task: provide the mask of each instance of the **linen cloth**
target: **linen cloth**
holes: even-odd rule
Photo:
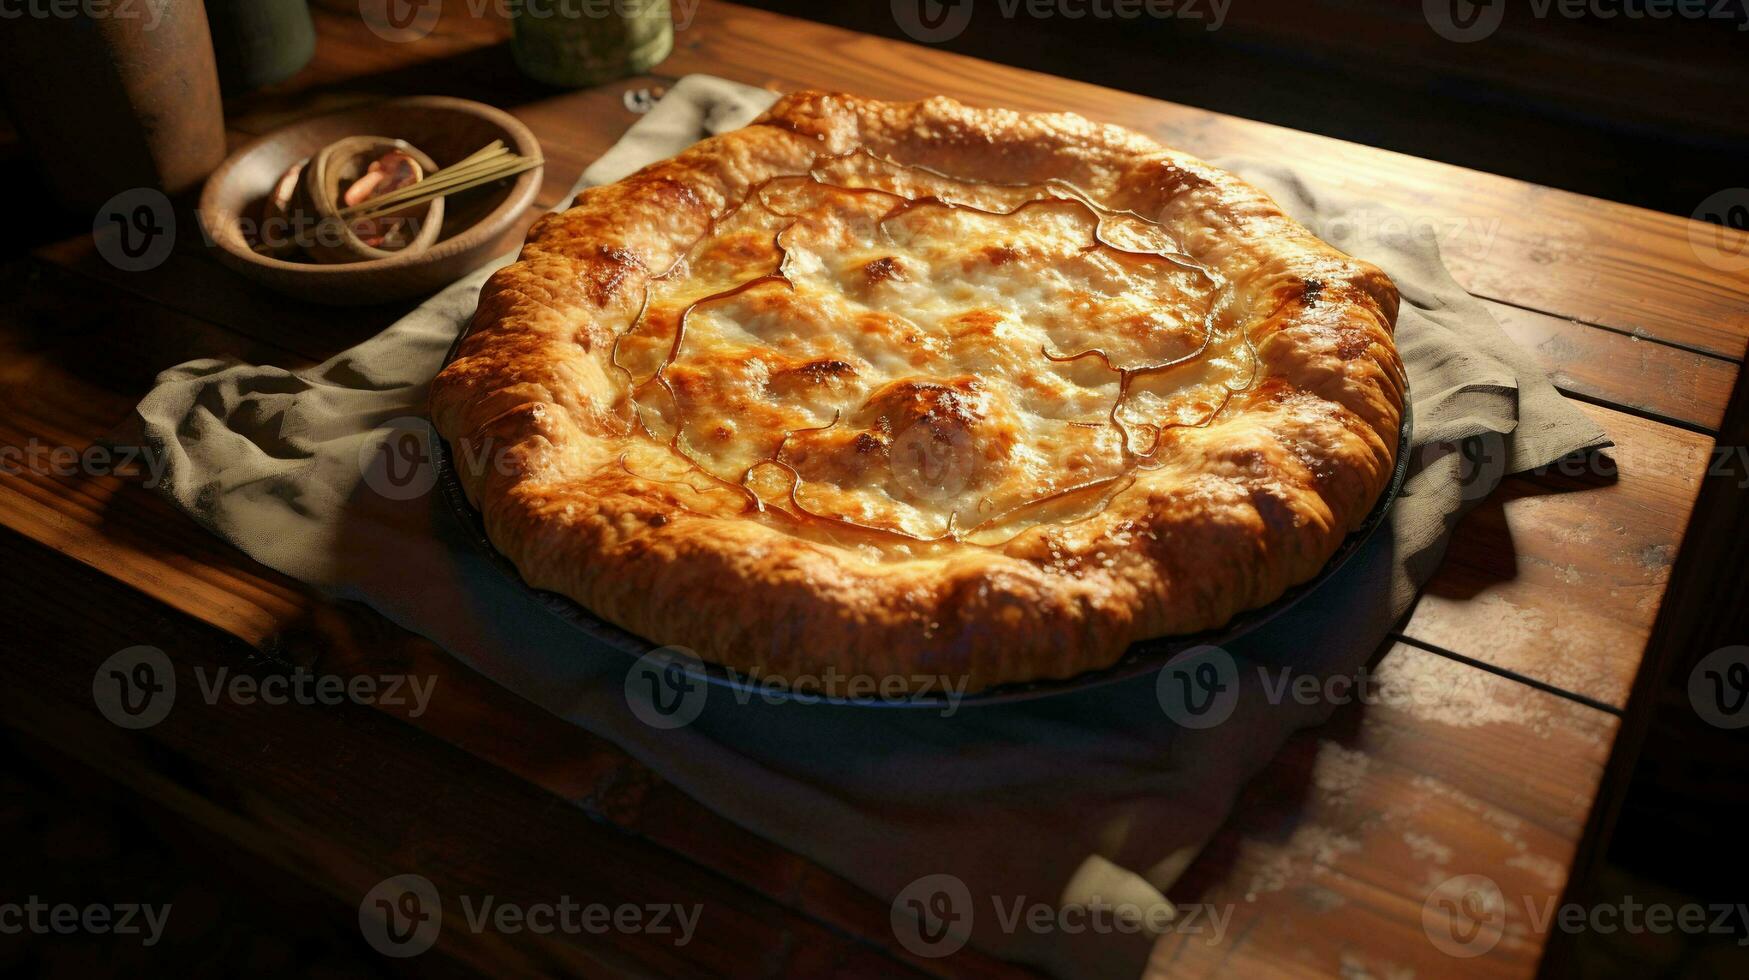
[[[1238,791],[1294,731],[1327,718],[1329,705],[1269,704],[1251,664],[1285,664],[1318,675],[1361,671],[1440,560],[1453,524],[1505,475],[1608,443],[1602,432],[1564,399],[1443,267],[1436,246],[1387,211],[1325,193],[1282,168],[1234,160],[1218,161],[1265,188],[1292,214],[1345,250],[1384,267],[1403,292],[1396,340],[1410,377],[1416,452],[1404,492],[1367,546],[1307,600],[1212,658],[1234,684],[1222,723],[1193,728],[1173,692],[1179,676],[1147,678],[1036,701],[935,712],[769,702],[709,689],[696,721],[674,729],[641,722],[627,655],[600,648],[541,606],[472,547],[429,472],[429,457],[400,451],[407,437],[432,438],[423,417],[428,386],[492,268],[469,275],[372,339],[305,371],[201,359],[167,370],[137,410],[140,434],[165,467],[164,491],[189,515],[261,562],[338,596],[363,601],[544,709],[608,738],[708,807],[895,903],[895,940],[934,953],[963,943],[1064,976],[1133,976],[1142,968],[1151,936],[1005,927],[996,905],[1156,902],[1225,817]],[[583,175],[580,188],[614,181],[707,135],[742,126],[770,103],[773,93],[699,75],[685,78]],[[911,919],[913,903],[954,913],[944,939],[933,918]]]

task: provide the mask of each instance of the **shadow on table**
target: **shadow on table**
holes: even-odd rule
[[[1619,482],[1616,461],[1607,449],[1577,455],[1508,479],[1464,517],[1454,532],[1465,538],[1461,561],[1453,560],[1425,588],[1427,594],[1455,600],[1469,600],[1499,584],[1513,580],[1518,576],[1518,553],[1506,507],[1516,500],[1605,489]]]

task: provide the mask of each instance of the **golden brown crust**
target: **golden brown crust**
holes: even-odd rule
[[[945,98],[901,105],[805,91],[783,98],[761,120],[579,197],[572,209],[537,222],[518,261],[491,277],[458,358],[433,383],[432,412],[494,543],[534,586],[564,594],[632,632],[762,676],[963,677],[971,687],[1073,674],[1112,663],[1137,639],[1210,629],[1314,576],[1385,489],[1393,467],[1406,383],[1391,337],[1398,295],[1383,272],[1328,247],[1241,180],[1128,131],[1075,117],[968,108]]]

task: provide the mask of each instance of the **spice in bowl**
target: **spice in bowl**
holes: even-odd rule
[[[335,142],[285,171],[267,200],[259,239],[251,244],[256,252],[280,258],[301,257],[328,264],[364,261],[428,249],[436,241],[442,226],[444,198],[480,188],[541,165],[541,159],[514,153],[499,139],[451,166],[439,169],[426,154],[402,140],[358,135]]]

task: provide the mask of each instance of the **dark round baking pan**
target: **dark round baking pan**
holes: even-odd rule
[[[1005,684],[962,695],[946,692],[888,698],[839,697],[810,692],[789,692],[725,666],[698,660],[669,660],[694,679],[732,690],[745,697],[780,698],[801,702],[886,708],[940,708],[1005,703],[1082,691],[1158,671],[1189,650],[1206,645],[1224,645],[1246,635],[1296,605],[1335,575],[1381,527],[1406,478],[1411,452],[1412,417],[1405,392],[1405,407],[1392,479],[1363,523],[1348,535],[1317,576],[1288,590],[1270,604],[1239,614],[1220,629],[1135,642],[1113,665],[1066,678]],[[588,639],[635,659],[658,649],[660,645],[605,621],[572,599],[526,585],[513,563],[491,544],[478,511],[468,502],[447,445],[440,437],[432,439],[432,450],[437,459],[440,489],[473,545],[499,570],[546,609],[576,627]],[[453,347],[445,363],[456,355]]]

